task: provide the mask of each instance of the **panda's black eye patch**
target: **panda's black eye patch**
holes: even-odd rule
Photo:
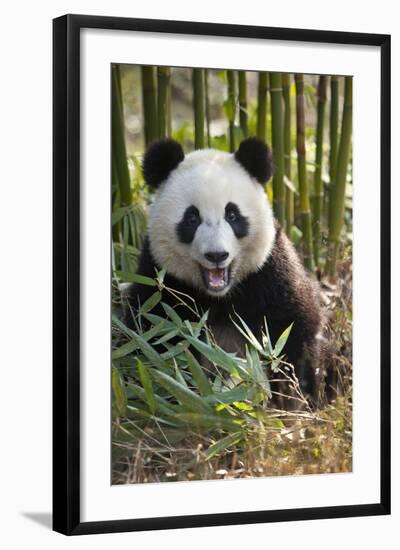
[[[239,239],[245,237],[248,233],[249,227],[249,223],[247,218],[241,214],[239,207],[235,203],[229,202],[225,208],[225,219],[230,225],[235,235]]]
[[[201,223],[201,219],[199,211],[196,207],[192,205],[186,209],[181,220],[177,225],[176,229],[178,237],[180,241],[186,244],[190,244],[193,240],[197,229]]]

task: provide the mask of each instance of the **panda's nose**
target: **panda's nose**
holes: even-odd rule
[[[204,255],[207,260],[213,263],[217,264],[221,263],[228,258],[229,254],[228,252],[224,251],[218,251],[216,252],[206,252]]]

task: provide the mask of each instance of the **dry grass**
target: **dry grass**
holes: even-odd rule
[[[270,427],[263,423],[239,445],[209,459],[206,451],[214,441],[206,435],[178,434],[174,430],[149,429],[134,440],[116,443],[114,454],[113,484],[216,479],[231,479],[289,475],[348,472],[352,470],[351,400],[344,395],[315,415],[294,413],[290,415],[281,411],[270,411]]]

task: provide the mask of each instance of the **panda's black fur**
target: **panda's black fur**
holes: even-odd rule
[[[178,290],[194,298],[200,310],[204,311],[209,310],[209,321],[210,327],[227,323],[234,311],[243,319],[255,335],[259,336],[266,317],[272,342],[275,343],[282,332],[293,322],[293,326],[284,350],[288,361],[295,365],[296,373],[305,394],[309,396],[312,403],[316,404],[318,400],[318,375],[316,371],[319,365],[320,344],[316,336],[320,330],[321,316],[316,289],[304,271],[293,266],[292,247],[282,229],[278,226],[273,250],[262,269],[250,275],[236,286],[226,297],[216,298],[189,286],[167,273],[164,282],[167,287]],[[146,237],[141,254],[138,273],[152,278],[159,268],[152,257],[148,240]],[[129,302],[134,309],[148,299],[154,291],[153,287],[142,285],[131,285],[129,293]],[[170,292],[163,292],[162,300],[173,307],[186,319],[193,321],[197,320],[189,309],[179,304]],[[166,314],[159,305],[153,312],[162,316]]]
[[[224,327],[231,323],[230,318],[236,313],[241,317],[256,336],[260,337],[265,317],[273,345],[285,329],[293,323],[292,329],[284,350],[288,362],[293,364],[304,393],[314,405],[318,402],[319,384],[320,341],[318,337],[322,320],[317,287],[298,260],[294,247],[279,224],[275,221],[276,235],[272,250],[261,269],[249,275],[235,285],[227,295],[214,297],[185,283],[167,272],[164,281],[166,286],[184,293],[192,297],[201,311],[209,311],[208,321],[212,330]],[[266,181],[271,175],[269,166],[262,166],[262,161],[250,167],[245,158],[246,149],[254,145],[260,149],[266,146],[257,139],[255,144],[243,143],[234,157],[244,165],[249,172],[261,182]],[[139,274],[153,278],[159,268],[152,256],[148,237],[146,237],[141,253],[138,269]],[[154,287],[142,285],[131,285],[128,294],[129,306],[134,310],[154,293]],[[175,308],[182,317],[191,321],[196,321],[187,307],[181,306],[171,293],[164,291],[162,298],[164,302]],[[157,174],[157,169],[149,167],[149,155],[144,162],[145,173]],[[155,186],[169,174],[161,167],[162,177],[152,179],[151,183]],[[179,147],[169,146],[174,154],[174,163],[181,158]],[[153,312],[164,317],[164,311],[159,304]],[[164,165],[169,163],[164,157],[163,161]],[[153,148],[152,154],[160,152]]]

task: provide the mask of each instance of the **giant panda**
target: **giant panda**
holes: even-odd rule
[[[273,345],[283,331],[293,323],[292,329],[284,350],[288,362],[294,365],[296,374],[304,394],[313,405],[318,400],[319,340],[322,319],[317,287],[306,272],[293,246],[274,217],[264,186],[272,174],[272,160],[270,150],[264,142],[257,138],[248,138],[242,142],[234,154],[212,149],[197,150],[185,156],[180,144],[169,138],[155,142],[148,148],[143,161],[143,174],[148,185],[156,191],[149,215],[148,230],[139,261],[138,274],[153,278],[159,268],[166,267],[165,285],[193,298],[201,311],[209,311],[208,322],[218,344],[227,351],[243,354],[245,349],[244,339],[232,322],[232,316],[237,313],[256,336],[260,338],[265,317]],[[138,308],[155,290],[151,287],[137,284],[131,286],[128,292],[128,301],[132,310]],[[183,318],[195,321],[188,308],[183,309],[171,293],[163,292],[163,301],[176,308]],[[165,315],[160,307],[157,314]]]

